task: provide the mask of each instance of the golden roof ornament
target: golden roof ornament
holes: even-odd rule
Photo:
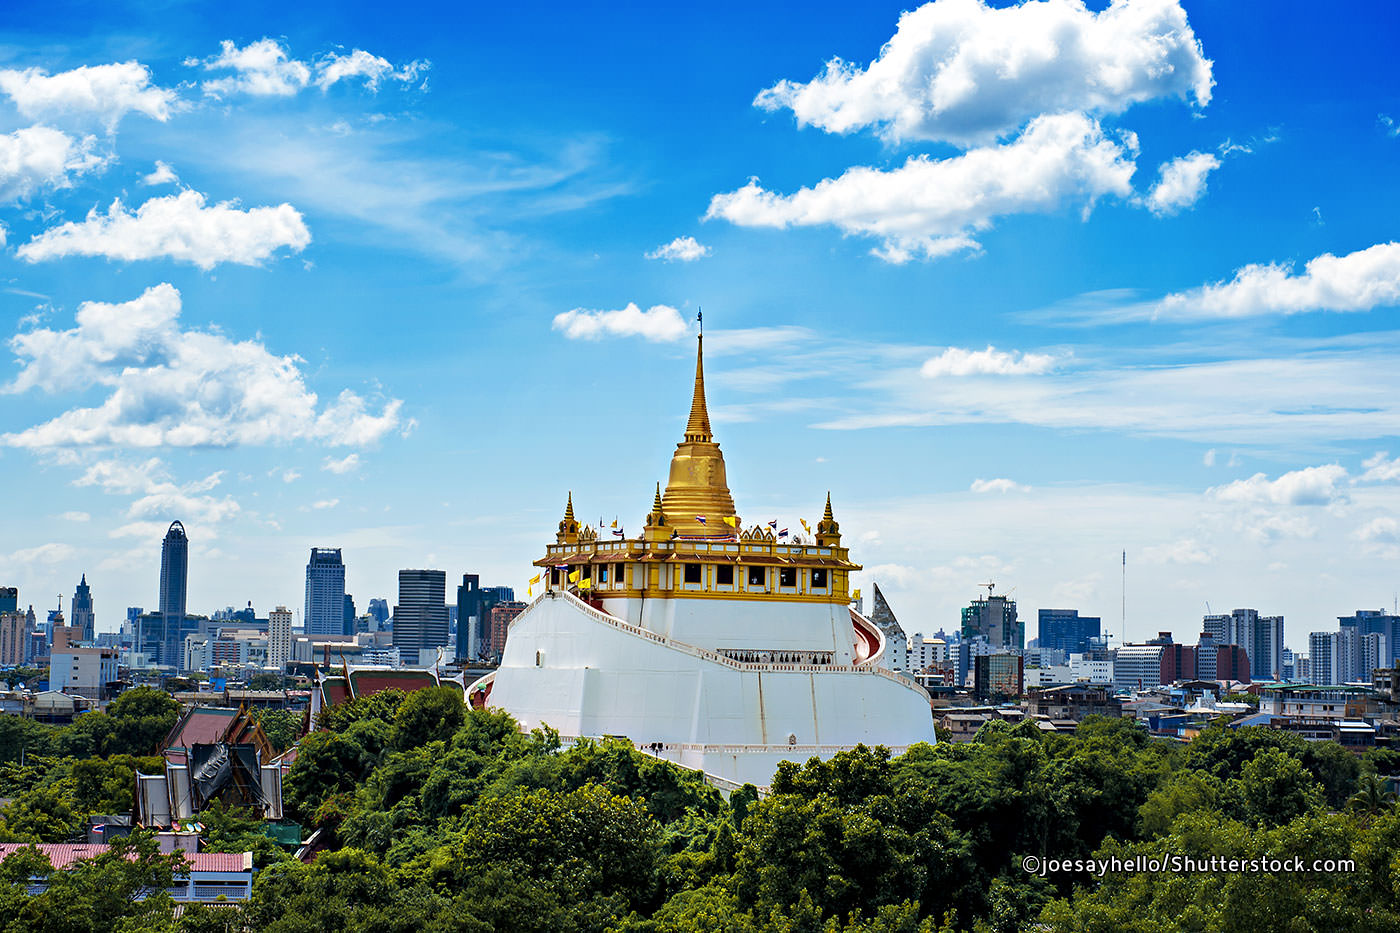
[[[828,490],[823,517],[817,526],[817,544],[826,547],[840,545],[840,531],[839,524],[834,518],[832,509],[830,492]]]
[[[570,490],[563,520],[558,524],[557,543],[577,543],[579,535],[580,527],[575,518]]]

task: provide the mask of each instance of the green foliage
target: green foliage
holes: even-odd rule
[[[269,672],[255,674],[248,678],[245,685],[247,690],[264,691],[284,690],[287,679],[284,674]]]
[[[305,714],[290,710],[260,708],[252,711],[252,716],[259,725],[276,752],[282,752],[294,745],[301,732]]]
[[[55,739],[54,747],[59,754],[71,757],[109,756],[114,754],[140,756],[160,753],[161,744],[178,720],[180,705],[165,692],[149,687],[137,687],[125,692],[110,704],[105,712],[89,712],[78,716],[70,727],[61,731]]]
[[[51,753],[55,736],[59,730],[54,727],[17,715],[0,715],[0,763],[18,761],[23,757],[47,755]]]
[[[460,692],[454,687],[438,686],[415,691],[407,696],[398,707],[394,718],[395,730],[394,743],[400,750],[416,748],[434,741],[449,740],[463,723],[467,709]]]

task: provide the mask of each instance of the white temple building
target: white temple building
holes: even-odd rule
[[[621,736],[643,749],[706,773],[723,785],[769,785],[779,761],[826,757],[859,744],[887,746],[896,755],[915,743],[936,741],[928,696],[919,685],[888,668],[886,632],[850,607],[849,576],[861,567],[850,560],[828,498],[814,537],[788,542],[769,528],[741,523],[728,487],[723,457],[711,431],[705,402],[702,349],[698,348],[694,395],[683,440],[677,445],[664,494],[659,485],[640,537],[616,539],[575,521],[571,494],[554,543],[537,562],[546,591],[511,623],[500,667],[474,684],[470,692],[513,714],[526,729],[548,724],[567,738]]]

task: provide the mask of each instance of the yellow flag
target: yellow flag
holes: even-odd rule
[[[529,579],[528,584],[531,586],[538,584],[541,580],[542,574],[538,574]]]
[[[579,581],[578,588],[582,590],[591,588],[591,579],[586,578]]]
[[[855,601],[859,601],[861,598],[861,589],[855,589],[852,595],[852,599]]]
[[[802,519],[798,519],[804,530],[811,534],[811,529],[807,522]]]
[[[532,586],[527,585],[527,596],[530,597],[533,595]]]
[[[727,517],[723,518],[724,523],[732,527],[737,527],[737,516],[732,517]]]
[[[580,577],[580,572],[576,570],[568,573],[568,581],[571,583],[578,584]]]

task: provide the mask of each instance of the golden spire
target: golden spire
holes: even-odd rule
[[[644,529],[644,540],[662,540],[669,539],[670,533],[667,527],[667,519],[663,507],[661,489],[659,481],[656,485],[655,496],[651,511],[647,514]]]
[[[724,459],[718,444],[714,441],[708,416],[704,391],[703,356],[702,338],[698,338],[695,383],[691,408],[683,439],[676,447],[662,501],[666,522],[683,536],[728,537],[738,526],[737,515],[727,483]],[[734,526],[727,524],[726,519],[734,519]]]
[[[563,520],[558,524],[557,543],[576,543],[578,539],[579,525],[575,518],[570,490]]]
[[[692,443],[707,443],[712,441],[713,437],[708,417],[704,387],[703,360],[703,334],[697,337],[697,352],[695,382],[691,409],[685,433],[685,441]]]
[[[820,547],[840,546],[840,528],[834,517],[831,502],[830,492],[828,491],[823,517],[817,526],[817,542]]]

